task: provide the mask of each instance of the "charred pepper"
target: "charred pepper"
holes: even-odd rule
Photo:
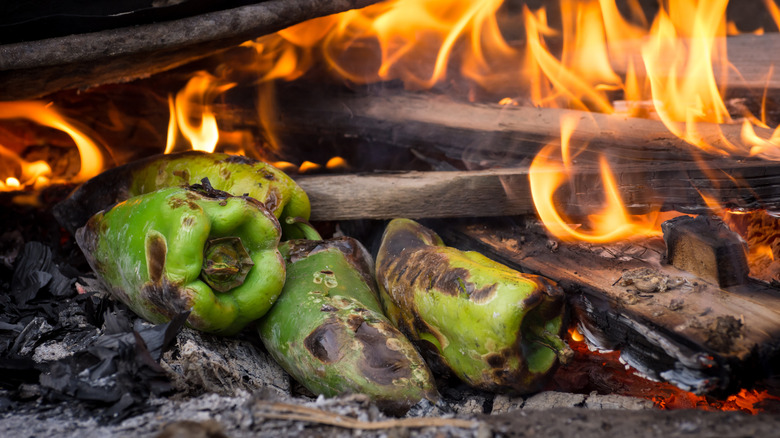
[[[401,414],[425,397],[434,400],[437,396],[434,380],[423,359],[408,340],[397,330],[383,314],[373,276],[371,257],[359,242],[351,238],[345,237],[329,240],[290,240],[281,246],[287,262],[287,279],[282,293],[272,308],[258,323],[258,331],[267,350],[295,379],[311,391],[328,397],[349,393],[360,393],[368,395],[386,412]]]
[[[525,393],[538,390],[545,375],[556,365],[556,359],[566,363],[574,353],[559,336],[563,329],[564,304],[562,291],[551,281],[539,276],[520,273],[475,252],[465,252],[445,245],[436,233],[412,220],[396,218],[387,225],[377,259],[377,278],[386,314],[425,354],[434,370],[450,371],[469,385],[483,390]]]
[[[236,196],[248,195],[263,203],[278,218],[293,217],[310,218],[310,202],[305,192],[287,175],[269,164],[241,156],[193,151],[153,156],[110,169],[84,183],[65,200],[54,207],[54,213],[62,225],[72,232],[86,223],[90,216],[116,203],[138,195],[152,192],[162,188],[186,186],[199,182],[204,178],[208,178],[215,189],[225,191]],[[291,237],[302,237],[295,234],[296,227],[290,227]]]
[[[166,188],[131,198],[93,216],[76,234],[76,240],[92,268],[101,278],[113,296],[127,305],[140,316],[152,322],[159,323],[166,321],[183,311],[192,310],[187,323],[195,329],[227,335],[236,333],[248,323],[257,319],[268,311],[284,285],[285,265],[278,248],[281,232],[279,223],[263,204],[250,197],[236,196],[213,189],[205,178],[202,185]]]

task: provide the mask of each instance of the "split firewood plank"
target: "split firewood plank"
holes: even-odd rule
[[[312,220],[387,219],[397,217],[421,218],[510,216],[535,212],[528,176],[528,166],[518,168],[465,171],[364,173],[357,174],[296,176],[296,180],[307,193],[312,202]],[[714,164],[722,170],[711,179],[693,163],[649,163],[645,165],[623,165],[614,167],[618,188],[630,212],[637,214],[660,210],[674,210],[691,212],[704,211],[708,208],[702,197],[701,192],[725,206],[744,208],[780,208],[780,163],[718,161]],[[603,198],[603,185],[598,168],[582,166],[578,170],[574,192],[564,198],[565,212],[570,215],[593,213],[593,205],[601,205]]]
[[[780,292],[765,283],[755,281],[725,289],[663,263],[664,246],[660,238],[648,239],[640,243],[606,246],[564,243],[550,238],[536,226],[508,223],[489,225],[483,223],[435,227],[448,244],[465,249],[477,250],[495,259],[526,272],[544,275],[558,282],[566,291],[574,310],[574,319],[589,341],[602,349],[619,350],[627,363],[649,377],[670,382],[684,389],[703,394],[731,392],[777,372],[780,361]]]
[[[713,160],[723,156],[705,152],[677,137],[660,121],[573,110],[462,102],[440,95],[406,92],[395,89],[373,95],[359,92],[347,94],[316,90],[311,87],[289,85],[278,90],[278,111],[274,118],[274,131],[288,143],[310,142],[313,138],[320,142],[338,145],[358,139],[366,147],[372,143],[442,153],[452,159],[480,162],[518,163],[535,156],[543,144],[560,142],[560,125],[563,118],[576,120],[577,124],[571,138],[575,150],[588,143],[587,149],[577,157],[577,162],[596,161],[598,153],[613,159],[639,162]],[[718,149],[733,150],[733,155],[744,159],[751,149],[741,140],[741,124],[699,123],[697,127],[700,139]],[[770,138],[773,130],[756,127],[756,134],[762,138]]]

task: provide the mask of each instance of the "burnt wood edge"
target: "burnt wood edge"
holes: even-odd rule
[[[578,323],[588,341],[598,349],[619,351],[624,361],[651,379],[669,382],[684,390],[700,394],[723,396],[732,394],[742,388],[749,387],[759,380],[775,375],[780,364],[780,339],[755,346],[743,354],[722,354],[658,325],[631,311],[629,307],[615,302],[605,295],[585,285],[565,279],[557,282],[565,291],[572,315],[570,320]],[[460,249],[478,251],[492,259],[523,272],[540,275],[549,274],[529,268],[511,254],[499,251],[479,239],[468,235],[464,230],[468,224],[483,223],[483,219],[461,219],[456,223],[434,220],[425,223],[440,234],[446,243]]]
[[[107,83],[117,83],[145,77],[173,68],[310,19],[363,7],[378,2],[373,0],[268,0],[254,4],[181,19],[28,42],[0,45],[0,100],[10,100],[34,98],[65,89],[90,87]]]

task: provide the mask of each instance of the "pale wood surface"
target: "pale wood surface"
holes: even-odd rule
[[[535,213],[526,166],[518,168],[472,171],[408,172],[299,176],[295,179],[308,194],[312,204],[312,220],[385,219],[397,217],[424,218],[504,216]],[[693,163],[667,163],[660,162],[644,165],[621,165],[613,168],[621,195],[630,212],[639,214],[655,210],[705,211],[707,207],[700,194],[702,192],[724,205],[746,208],[780,208],[780,163],[749,163],[718,162],[716,167],[726,171],[715,173],[716,178],[710,179]],[[576,192],[564,199],[563,208],[568,214],[586,214],[594,211],[594,206],[601,204],[603,197],[603,184],[597,168],[581,166],[576,179]],[[743,175],[737,183],[725,174]]]

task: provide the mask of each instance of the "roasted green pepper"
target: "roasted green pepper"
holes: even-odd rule
[[[153,156],[110,169],[84,183],[67,199],[55,207],[54,212],[60,223],[72,232],[84,225],[89,217],[117,202],[166,187],[187,186],[208,178],[215,189],[222,190],[236,196],[248,195],[263,203],[278,218],[293,217],[310,218],[310,204],[306,193],[285,173],[268,164],[245,157],[225,154],[189,151],[175,154]],[[297,227],[288,227],[291,234],[287,236],[288,229],[285,225],[285,237],[302,237],[295,234]]]
[[[448,370],[470,385],[483,390],[528,393],[539,389],[545,375],[555,366],[556,358],[566,363],[574,353],[559,336],[563,329],[564,304],[562,291],[552,282],[542,277],[520,273],[474,252],[465,252],[448,246],[431,230],[409,219],[395,219],[387,226],[377,258],[377,278],[386,315],[425,353],[434,370]]]
[[[437,398],[434,380],[423,359],[408,340],[383,315],[371,269],[372,259],[358,241],[345,237],[331,240],[296,240],[285,242],[281,247],[287,261],[287,279],[282,293],[272,308],[258,323],[258,331],[267,350],[295,379],[311,391],[328,397],[349,393],[367,394],[386,412],[401,414],[425,397],[432,400]]]
[[[281,233],[278,221],[261,203],[250,197],[236,196],[213,189],[205,178],[202,185],[166,188],[131,198],[93,216],[76,234],[76,240],[92,268],[101,278],[113,296],[127,305],[140,316],[156,324],[166,321],[183,311],[192,310],[187,323],[195,329],[226,335],[234,334],[267,312],[281,291],[284,283],[285,265],[278,248]]]

